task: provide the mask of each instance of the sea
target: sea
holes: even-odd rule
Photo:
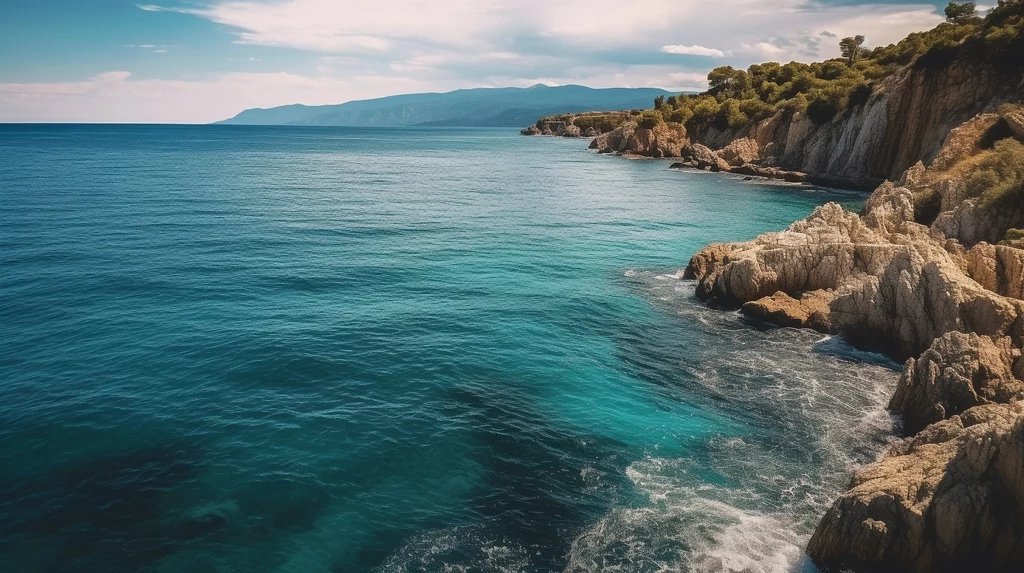
[[[897,377],[894,363],[812,331],[769,327],[699,302],[680,270],[708,242],[745,240],[783,228],[829,200],[857,210],[866,197],[861,193],[792,185],[771,185],[722,174],[670,170],[667,161],[622,159],[587,151],[586,140],[520,136],[510,129],[86,125],[2,125],[0,133],[0,566],[4,572],[813,572],[803,550],[819,519],[858,466],[876,459],[894,437],[894,421],[884,408]]]

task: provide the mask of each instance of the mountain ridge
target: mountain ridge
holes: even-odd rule
[[[421,125],[483,127],[517,127],[549,114],[598,110],[646,107],[654,97],[672,93],[658,88],[592,88],[578,85],[550,86],[536,84],[526,88],[472,88],[443,92],[404,94],[318,106],[294,104],[269,108],[254,108],[245,110],[233,117],[214,123],[231,125],[411,126]]]

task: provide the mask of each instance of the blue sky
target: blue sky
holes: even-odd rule
[[[207,122],[228,117],[246,108],[298,103],[321,104],[418,91],[443,91],[465,87],[579,83],[596,87],[649,86],[678,90],[703,88],[706,71],[718,65],[744,66],[765,60],[814,60],[837,55],[838,36],[864,34],[870,46],[890,43],[913,31],[930,28],[942,20],[936,3],[890,0],[633,0],[482,0],[357,2],[332,0],[0,0],[0,121]]]

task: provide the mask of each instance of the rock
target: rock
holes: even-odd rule
[[[699,168],[709,168],[713,171],[729,171],[729,164],[709,148],[700,144],[694,144],[692,147],[692,154]]]
[[[967,252],[967,271],[969,276],[985,288],[1005,296],[1024,300],[1024,250],[1008,245],[992,245],[981,241]]]
[[[950,332],[936,339],[928,350],[917,359],[909,359],[889,405],[890,410],[903,416],[905,432],[915,433],[932,423],[937,422],[975,406],[992,403],[1004,403],[1024,397],[1024,383],[1014,377],[1012,367],[1021,352],[1013,347],[1009,337],[1001,337],[996,344],[989,338],[972,333]]]
[[[599,134],[598,130],[593,127],[588,127],[585,131],[583,135],[586,137],[595,137],[599,135]]]
[[[900,570],[915,573],[934,571],[1007,571],[1024,569],[1024,431],[1024,403],[982,405],[931,426],[898,447],[891,454],[855,473],[849,490],[832,505],[811,538],[806,552],[821,567],[863,570]]]
[[[600,152],[619,153],[629,155],[637,155],[647,157],[682,157],[689,148],[689,140],[686,135],[686,128],[678,125],[660,124],[651,129],[639,128],[634,120],[622,124],[613,131],[595,137],[589,147]]]
[[[535,125],[531,125],[520,131],[521,135],[525,135],[532,136],[541,135],[542,131]]]
[[[565,126],[563,130],[557,134],[565,137],[572,138],[581,137],[582,133],[579,127],[573,124],[570,124]]]
[[[723,148],[716,152],[720,158],[727,162],[731,166],[739,166],[757,161],[759,157],[759,149],[756,141],[749,138],[741,138],[733,141]]]
[[[792,297],[783,292],[778,292],[770,296],[743,304],[741,309],[744,314],[780,326],[800,328],[811,328],[820,332],[826,333],[830,330],[829,313],[829,303],[834,295],[831,291],[819,290],[805,293],[798,299]]]
[[[1018,108],[1003,113],[1003,118],[1013,133],[1015,138],[1024,141],[1024,108]]]
[[[877,188],[868,199],[862,211],[865,224],[885,235],[898,232],[904,227],[904,223],[914,221],[914,202],[913,193],[905,187],[898,187],[892,183],[887,181]]]

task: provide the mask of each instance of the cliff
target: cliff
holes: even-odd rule
[[[887,181],[874,191],[859,215],[829,203],[782,232],[763,235],[750,242],[710,245],[693,256],[684,276],[696,281],[696,296],[726,307],[739,307],[749,315],[787,326],[809,327],[843,336],[860,347],[877,349],[906,361],[889,409],[902,416],[908,437],[881,460],[855,473],[849,489],[824,516],[806,550],[821,567],[923,572],[942,570],[1019,570],[1024,567],[1024,335],[1024,256],[1014,227],[1024,226],[1024,132],[1017,128],[1022,109],[1004,105],[998,113],[976,114],[940,137],[944,144],[934,150],[929,166],[917,161],[894,183]],[[996,175],[985,175],[994,161],[1005,168]],[[920,129],[938,129],[932,120],[921,120]],[[899,151],[885,161],[910,161]],[[915,148],[924,153],[932,146],[921,144]],[[980,192],[976,184],[981,180],[988,181]]]
[[[863,102],[853,103],[842,113],[822,123],[815,123],[806,112],[784,108],[768,118],[736,129],[720,129],[713,121],[688,128],[671,122],[646,129],[635,121],[627,121],[611,132],[597,135],[590,146],[597,151],[654,157],[678,157],[693,161],[695,147],[700,144],[721,154],[737,140],[756,144],[756,158],[744,166],[735,164],[723,169],[751,175],[771,175],[757,171],[758,167],[805,173],[808,180],[821,183],[872,189],[886,179],[894,180],[919,160],[928,163],[935,159],[947,135],[954,128],[983,112],[993,112],[1006,102],[1017,101],[1024,92],[1024,71],[1018,66],[1006,66],[982,53],[968,51],[949,62],[922,62],[923,58],[903,67],[876,84]],[[664,136],[659,131],[673,134],[674,141],[663,146]],[[690,167],[705,168],[711,164],[704,162]]]

